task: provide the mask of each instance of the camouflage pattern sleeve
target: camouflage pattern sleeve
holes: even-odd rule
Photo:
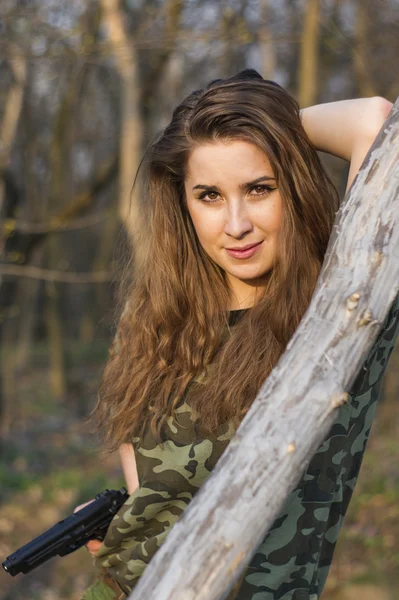
[[[131,592],[148,563],[165,539],[171,527],[175,523],[210,473],[230,440],[233,432],[231,428],[224,428],[217,436],[206,439],[199,439],[196,434],[195,427],[191,418],[191,408],[187,402],[183,401],[177,410],[176,419],[169,419],[166,432],[167,441],[162,444],[158,444],[149,430],[135,449],[136,461],[140,484],[138,489],[129,498],[112,521],[95,560],[96,565],[99,569],[106,568],[109,574],[126,593]]]
[[[350,402],[340,408],[336,420],[324,442],[319,448],[296,489],[289,495],[281,512],[247,568],[236,600],[319,600],[327,577],[340,528],[355,486],[375,412],[384,373],[399,332],[399,295],[391,309],[380,333],[361,369],[350,391]]]

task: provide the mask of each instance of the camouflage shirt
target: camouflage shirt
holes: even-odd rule
[[[327,577],[339,531],[357,479],[381,387],[382,378],[399,330],[399,296],[395,302],[374,345],[368,355],[350,391],[350,401],[338,410],[336,420],[324,442],[315,454],[296,489],[289,495],[278,517],[249,564],[234,591],[229,597],[238,600],[318,600]],[[199,438],[192,420],[188,395],[178,408],[176,419],[169,419],[166,434],[167,441],[160,446],[148,431],[135,450],[140,485],[123,506],[113,520],[95,560],[99,568],[104,568],[127,594],[133,589],[146,566],[165,539],[169,531],[213,469],[234,433],[232,426],[224,427],[216,434],[205,439]],[[235,310],[235,320],[240,316]]]

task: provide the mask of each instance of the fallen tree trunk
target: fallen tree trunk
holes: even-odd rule
[[[309,308],[279,362],[265,383],[214,471],[189,506],[147,568],[129,600],[220,600],[229,591],[273,523],[289,493],[300,479],[312,456],[327,434],[335,418],[337,408],[349,398],[347,393],[379,332],[399,289],[399,99],[366,158],[362,168],[338,214],[320,277]]]

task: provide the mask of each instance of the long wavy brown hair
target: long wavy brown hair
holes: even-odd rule
[[[148,224],[148,242],[144,260],[135,270],[133,280],[124,277],[121,307],[117,335],[103,374],[95,414],[107,450],[114,450],[122,443],[138,439],[149,426],[160,442],[165,424],[187,392],[198,422],[205,431],[212,432],[228,421],[238,424],[252,403],[261,385],[273,369],[309,305],[324,256],[339,202],[337,194],[302,126],[297,102],[278,84],[263,79],[256,71],[246,70],[230,78],[213,81],[203,90],[194,91],[174,111],[171,122],[147,150],[141,167],[145,183],[144,209]],[[272,166],[283,203],[283,221],[277,249],[278,260],[270,273],[261,298],[229,332],[228,325],[230,295],[224,271],[208,257],[200,245],[186,206],[184,183],[190,151],[199,144],[218,141],[243,140],[254,144],[266,154]],[[201,382],[193,384],[193,380],[206,373]]]

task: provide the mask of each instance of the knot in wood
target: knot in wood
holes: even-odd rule
[[[292,442],[288,445],[287,449],[287,453],[289,454],[293,453],[296,449],[296,446],[294,442]]]
[[[350,311],[354,310],[357,307],[359,298],[360,298],[360,294],[356,292],[350,295],[346,302],[346,308]]]
[[[373,316],[372,312],[368,307],[361,315],[358,321],[357,322],[357,327],[360,327],[365,325],[371,322]]]
[[[349,401],[349,395],[347,392],[343,392],[345,393],[335,395],[332,399],[331,404],[332,409],[334,409],[338,408]]]
[[[375,250],[372,255],[371,257],[371,261],[374,266],[377,267],[381,264],[384,257],[384,253],[380,250]]]

